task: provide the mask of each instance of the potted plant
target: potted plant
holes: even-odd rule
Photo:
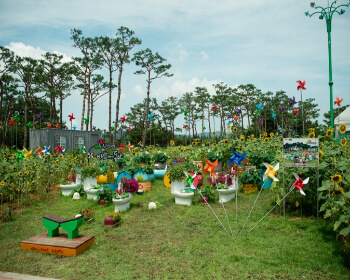
[[[258,170],[254,168],[251,168],[243,173],[239,178],[243,184],[243,189],[244,193],[250,193],[258,191],[258,186],[260,186],[262,178],[263,177],[259,176]]]
[[[209,203],[209,201],[214,201],[215,199],[215,195],[214,191],[212,187],[212,185],[207,185],[202,189],[200,190],[201,194],[201,203]]]
[[[133,197],[133,193],[137,192],[139,188],[139,184],[138,183],[134,178],[130,179],[123,177],[120,182],[117,189],[116,190],[113,195],[112,202],[114,203],[115,207],[115,211],[120,211],[120,212],[128,210],[130,207],[130,201]]]
[[[122,213],[121,213],[118,211],[114,211],[107,216],[104,221],[104,226],[109,227],[111,227],[118,226],[121,221],[122,217]]]
[[[143,166],[147,166],[147,163],[148,165],[151,161],[151,158],[149,154],[145,153],[142,154],[138,156],[136,156],[133,158],[133,162],[134,162],[139,165]]]
[[[140,174],[136,177],[136,179],[139,184],[139,190],[141,190],[145,192],[146,191],[151,191],[151,188],[152,184],[150,180],[148,180],[145,178]]]
[[[103,186],[99,194],[99,205],[105,205],[107,201],[107,203],[108,203],[112,201],[112,191],[110,187],[108,186]]]
[[[208,152],[205,157],[207,159],[211,162],[216,162],[214,161],[218,160],[218,163],[215,168],[215,171],[220,170],[222,170],[222,162],[224,158],[224,156],[218,153],[210,152]]]
[[[102,189],[102,185],[98,184],[94,185],[91,185],[89,189],[87,190],[86,191],[87,195],[87,199],[89,199],[98,200],[99,198],[99,194],[101,193]]]
[[[117,159],[116,164],[117,165],[119,170],[123,170],[129,163],[130,165],[130,158],[126,156],[125,156],[121,158],[119,158]]]
[[[235,192],[237,191],[235,181],[235,174],[230,171],[227,170],[222,172],[218,173],[218,177],[216,179],[210,178],[208,178],[209,183],[213,186],[215,186],[219,195],[219,200],[221,203],[225,203],[230,201],[231,200],[235,197]]]
[[[80,172],[82,176],[84,179],[84,190],[87,191],[90,187],[90,185],[97,185],[97,176],[101,175],[103,173],[99,165],[95,163],[91,163],[81,168]]]
[[[159,152],[155,154],[152,159],[155,163],[155,167],[158,168],[165,168],[166,164],[166,162],[168,158],[165,153],[161,152]]]

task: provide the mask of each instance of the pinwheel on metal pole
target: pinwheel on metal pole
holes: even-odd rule
[[[279,168],[279,163],[274,167],[267,163],[263,163],[267,169],[266,170],[263,176],[263,185],[262,185],[254,203],[242,228],[240,232],[240,234],[242,233],[249,218],[252,212],[261,193],[266,183],[267,183],[266,187],[270,186],[273,180],[274,181],[279,181],[275,176]]]
[[[294,175],[296,179],[296,180],[291,187],[289,191],[278,203],[261,218],[249,231],[250,233],[268,214],[272,211],[296,188],[301,194],[305,196],[306,195],[302,189],[309,181],[309,178],[302,180],[295,172]]]
[[[284,126],[283,122],[284,118],[283,117],[283,113],[285,112],[286,106],[280,105],[280,111],[282,114],[282,121],[281,119],[282,125],[282,136],[285,136],[283,135],[284,131]]]
[[[151,124],[152,119],[153,121],[153,115],[154,114],[150,113],[148,115],[148,120],[150,123]],[[150,146],[151,144],[151,129],[150,130]],[[151,126],[150,124],[150,128]]]
[[[305,79],[302,83],[301,80],[298,80],[297,83],[298,83],[297,90],[300,90],[301,96],[301,111],[303,127],[303,136],[305,135],[305,131],[304,114],[303,105],[302,94],[302,90],[306,90],[305,85]]]
[[[339,120],[339,116],[340,112],[339,114],[339,109],[341,106],[341,101],[342,103],[343,99],[344,98],[340,99],[337,97],[336,96],[336,101],[334,101],[334,105],[337,105],[338,107],[338,125],[340,125]]]
[[[14,116],[13,117],[15,121],[16,127],[16,134],[15,132],[16,138],[15,137],[16,140],[16,148],[17,146],[17,125],[19,121],[20,118],[17,112],[16,112]]]

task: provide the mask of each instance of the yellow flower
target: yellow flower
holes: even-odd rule
[[[200,139],[198,138],[195,139],[196,142],[200,142]]]
[[[340,142],[341,146],[343,146],[343,147],[347,145],[347,139],[346,138],[342,138]]]
[[[229,140],[228,139],[224,139],[224,143],[227,144],[229,143]]]
[[[238,130],[237,126],[236,128],[235,126],[233,129],[233,133],[234,131],[236,133]]]
[[[58,156],[61,158],[63,158],[63,155]]]
[[[276,136],[280,135],[278,134],[280,133],[276,132]]]
[[[58,158],[55,162],[57,165],[59,162]]]
[[[135,149],[131,149],[131,151],[134,155],[135,152]]]
[[[255,137],[255,135],[253,133],[251,136],[251,139],[254,139]]]
[[[339,132],[342,134],[345,134],[347,130],[346,125],[345,124],[341,124],[339,128]]]
[[[270,134],[271,139],[273,136],[274,138],[274,133],[272,131]]]
[[[267,133],[266,131],[264,134],[264,135],[266,138],[268,134]]]
[[[45,155],[42,155],[41,158],[44,159],[45,159]]]
[[[323,153],[320,149],[319,151],[319,159],[322,159],[324,154]]]
[[[14,183],[11,183],[10,186],[12,189],[14,187]]]
[[[240,140],[243,141],[245,140],[245,138],[243,134],[241,137],[240,135]]]
[[[315,138],[315,133],[314,132],[310,132],[309,135],[310,138]]]
[[[227,128],[230,129],[231,129],[231,125],[228,125]]]
[[[213,131],[213,135],[217,134],[216,133],[216,131]]]
[[[0,183],[1,186],[4,186],[5,184],[4,180],[3,182],[2,180]]]
[[[264,138],[265,143],[268,143],[269,142],[269,138],[265,137],[267,138]]]
[[[171,147],[172,146],[176,143],[172,140],[170,142]]]
[[[326,137],[331,137],[333,132],[333,129],[328,129],[326,133]]]
[[[264,137],[264,135],[262,134],[260,134],[260,139],[263,139]]]
[[[239,149],[240,152],[244,151],[243,150],[242,146],[240,146]]]
[[[311,128],[311,130],[310,131],[314,133],[315,133],[315,128]]]
[[[138,144],[139,145],[141,146],[142,145],[142,141],[139,141]]]
[[[4,158],[5,163],[7,160],[7,158]]]
[[[190,144],[193,146],[194,146],[198,143],[195,141],[194,141]]]
[[[331,176],[331,181],[336,184],[342,183],[341,182],[342,180],[342,176],[339,174],[335,174],[337,175]]]
[[[250,139],[248,138],[245,140],[248,142],[250,142]]]
[[[21,170],[19,173],[19,176],[23,176],[23,172]]]

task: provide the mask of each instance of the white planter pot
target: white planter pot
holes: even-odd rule
[[[82,179],[81,174],[76,174],[76,183],[77,185],[82,183]]]
[[[83,182],[84,188],[84,190],[85,192],[91,188],[91,185],[97,185],[97,178],[95,177],[88,177],[86,178],[85,178]]]
[[[231,201],[234,197],[235,199],[236,190],[234,188],[231,188],[227,189],[219,189],[217,190],[219,194],[219,202],[221,203],[225,203]]]
[[[64,196],[70,196],[73,192],[74,188],[78,185],[77,184],[71,183],[72,184],[62,185],[64,184],[60,185],[63,197]]]
[[[183,181],[172,181],[171,184],[171,193],[175,198],[175,203],[181,205],[190,205],[192,204],[192,200],[194,196],[194,192],[181,192],[185,187],[185,182]]]
[[[99,191],[101,190],[98,189],[90,189],[86,191],[87,195],[87,199],[89,199],[98,200],[99,195]]]
[[[128,210],[130,207],[130,202],[133,196],[130,192],[129,197],[121,199],[114,199],[113,197],[112,201],[115,207],[115,212],[117,211],[122,212]]]

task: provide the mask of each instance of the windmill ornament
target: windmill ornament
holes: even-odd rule
[[[303,127],[303,135],[305,135],[305,131],[304,116],[303,106],[302,93],[303,90],[306,90],[305,85],[306,84],[305,79],[302,83],[301,80],[299,80],[297,81],[298,85],[297,88],[298,92],[300,89],[301,97],[301,103],[302,109],[301,107],[301,112]]]

